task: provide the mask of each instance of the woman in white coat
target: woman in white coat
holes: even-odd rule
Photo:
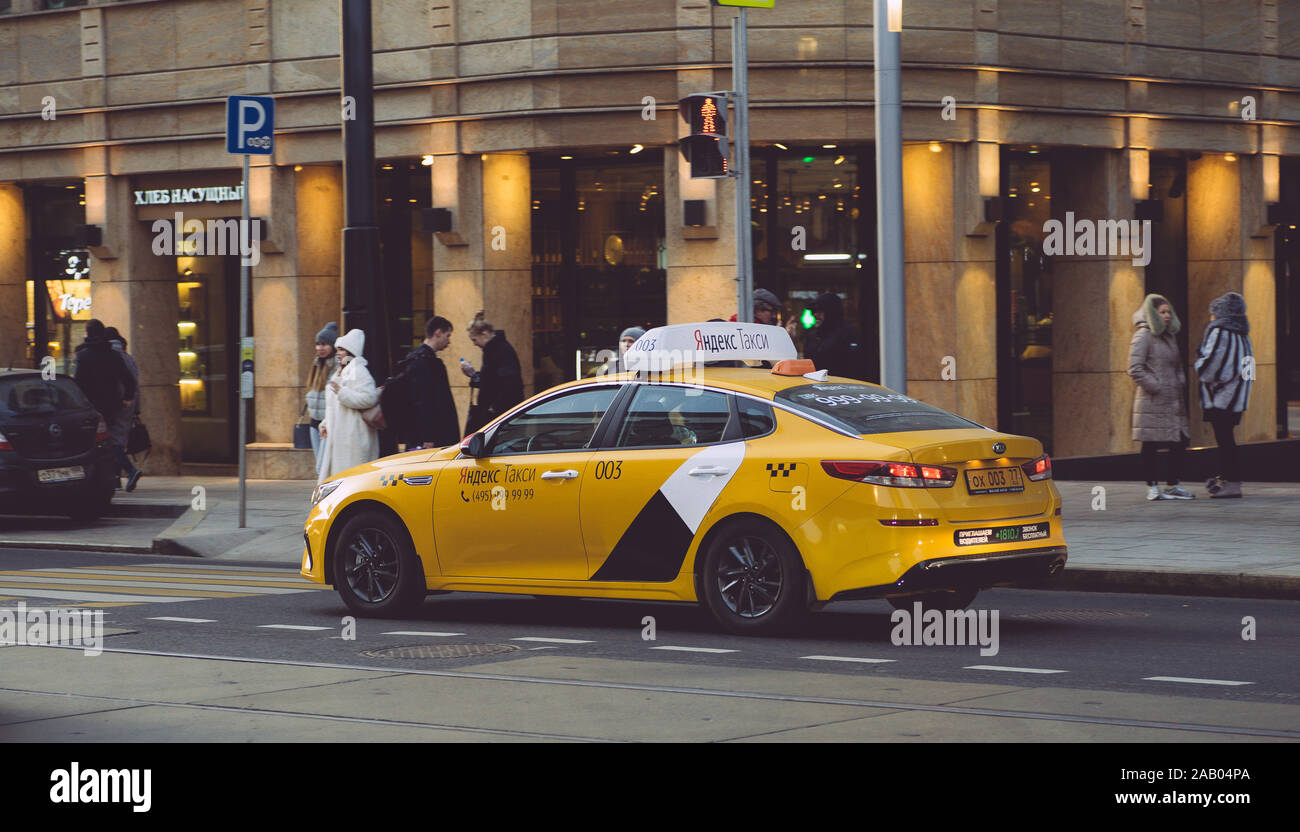
[[[323,483],[345,470],[379,458],[378,434],[363,419],[362,412],[376,404],[378,397],[375,384],[363,355],[365,340],[364,332],[354,328],[334,342],[339,367],[326,387],[325,417],[319,426],[321,437],[327,439],[317,483]]]

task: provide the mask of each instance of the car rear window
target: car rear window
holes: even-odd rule
[[[775,399],[809,415],[858,435],[925,430],[976,428],[980,425],[905,395],[883,388],[862,384],[809,384],[786,389],[777,393]]]
[[[25,375],[0,379],[0,413],[9,417],[48,414],[62,411],[90,409],[91,405],[75,382],[68,378],[45,379],[38,375]]]

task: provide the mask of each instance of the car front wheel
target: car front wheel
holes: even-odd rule
[[[729,525],[714,536],[707,549],[700,574],[701,599],[725,630],[742,635],[771,633],[787,626],[805,609],[804,569],[796,548],[786,537],[765,524],[755,521],[740,521]]]
[[[399,617],[413,613],[420,607],[426,592],[425,582],[420,560],[414,552],[404,529],[397,520],[382,512],[373,510],[361,513],[349,519],[340,533],[333,558],[335,578],[334,585],[348,608],[360,616]]]

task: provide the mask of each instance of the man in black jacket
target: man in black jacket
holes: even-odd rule
[[[836,293],[828,292],[819,296],[810,307],[819,324],[808,333],[805,348],[805,357],[812,360],[818,370],[827,370],[829,375],[858,379],[866,379],[865,353],[860,336],[855,328],[844,320],[842,300]]]
[[[75,381],[107,423],[111,423],[120,411],[136,398],[137,385],[125,362],[106,337],[104,324],[99,319],[92,319],[86,322],[86,340],[75,350],[76,362]]]
[[[408,355],[408,359],[413,361],[410,380],[412,424],[405,441],[408,449],[441,447],[458,443],[461,438],[458,431],[458,418],[445,365],[436,353],[449,346],[453,326],[446,318],[435,316],[426,322],[426,337],[422,345]]]
[[[481,370],[477,371],[462,358],[461,371],[470,378],[471,387],[478,389],[478,402],[471,406],[465,429],[466,435],[472,434],[523,399],[522,369],[516,352],[506,339],[504,330],[497,330],[483,318],[482,310],[469,326],[470,340],[482,349],[483,359]]]

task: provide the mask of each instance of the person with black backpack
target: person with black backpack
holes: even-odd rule
[[[425,323],[426,337],[423,343],[402,360],[384,386],[380,401],[385,422],[405,441],[407,449],[444,447],[459,442],[458,418],[445,365],[436,354],[449,346],[453,326],[445,317],[433,316]]]

